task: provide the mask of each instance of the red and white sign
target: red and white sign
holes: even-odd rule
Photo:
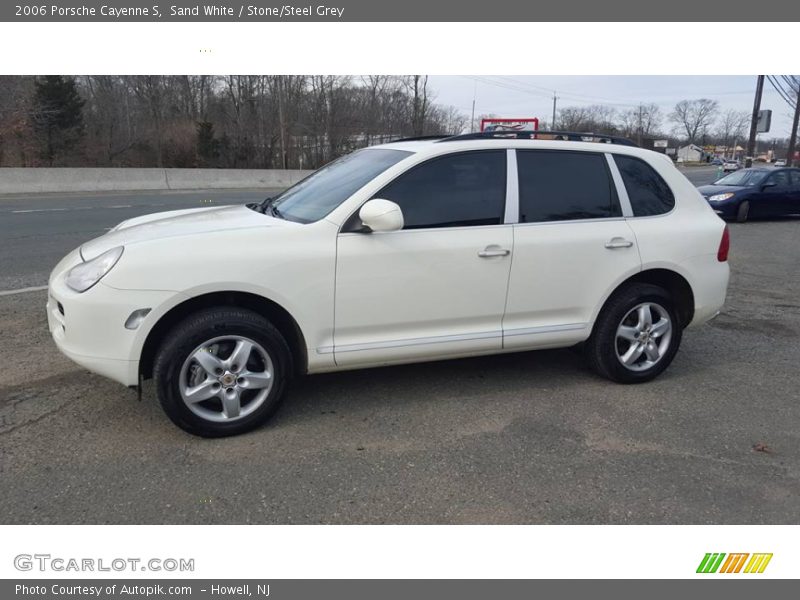
[[[480,132],[514,132],[537,131],[539,127],[539,122],[538,118],[486,118],[481,120]]]

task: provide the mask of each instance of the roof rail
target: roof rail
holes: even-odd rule
[[[439,134],[435,135],[430,135],[416,136],[404,138],[393,140],[390,143],[417,141],[436,140],[440,140],[448,138],[453,137],[452,134]]]
[[[639,146],[629,139],[610,135],[585,132],[547,131],[535,130],[533,131],[495,131],[474,133],[445,137],[438,141],[443,142],[485,139],[542,139],[538,136],[548,136],[544,139],[567,141],[597,142],[637,147]]]

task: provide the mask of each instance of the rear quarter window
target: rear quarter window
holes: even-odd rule
[[[631,204],[634,216],[653,216],[668,213],[674,208],[675,202],[674,194],[662,177],[649,165],[645,161],[635,157],[619,155],[614,155],[614,160],[619,170]]]

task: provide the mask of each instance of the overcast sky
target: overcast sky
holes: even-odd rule
[[[757,76],[513,76],[430,76],[429,83],[435,92],[437,103],[454,106],[469,115],[472,109],[473,95],[476,101],[475,114],[495,114],[502,117],[536,117],[550,121],[552,113],[552,94],[556,92],[559,107],[599,104],[606,104],[622,110],[641,103],[657,103],[666,117],[677,102],[684,99],[710,98],[719,101],[722,110],[729,108],[751,112]],[[759,139],[789,136],[791,127],[791,108],[766,80],[761,108],[773,110],[772,127],[769,133],[759,134]],[[665,120],[662,128],[670,130],[672,126]]]

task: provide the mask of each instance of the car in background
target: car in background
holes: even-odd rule
[[[718,157],[716,157],[709,163],[713,166],[721,166],[724,164],[724,160]]]
[[[723,171],[727,173],[727,172],[731,172],[739,170],[741,168],[741,164],[738,160],[732,159],[728,159],[723,161]]]
[[[744,222],[753,217],[774,217],[800,214],[800,169],[792,168],[757,167],[739,170],[724,177],[710,185],[701,186],[697,189],[706,199],[717,214],[724,218],[734,218],[739,222]]]
[[[777,159],[773,164],[774,167],[786,167],[787,165],[787,160],[785,159]]]

